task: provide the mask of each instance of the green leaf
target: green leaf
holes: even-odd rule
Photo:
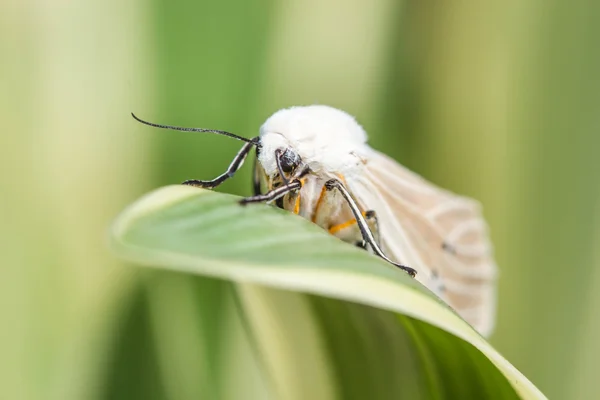
[[[235,281],[237,303],[244,316],[245,326],[261,358],[273,392],[284,398],[302,398],[310,386],[310,395],[322,398],[388,398],[393,395],[410,393],[410,398],[429,398],[544,399],[544,395],[452,310],[414,279],[369,253],[342,242],[308,221],[285,211],[264,204],[240,206],[234,196],[183,186],[168,186],[147,195],[124,212],[115,223],[112,232],[112,246],[119,256],[139,264]]]

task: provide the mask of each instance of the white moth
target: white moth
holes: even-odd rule
[[[411,275],[443,299],[484,336],[492,332],[495,318],[495,280],[496,270],[485,222],[476,201],[455,195],[433,185],[380,152],[368,146],[366,133],[353,117],[342,111],[323,105],[284,108],[271,116],[262,126],[258,137],[247,139],[228,132],[196,128],[185,128],[154,124],[135,118],[142,123],[157,127],[189,131],[212,132],[232,137],[246,142],[225,173],[210,181],[189,180],[185,184],[207,188],[215,188],[239,169],[252,148],[256,149],[254,181],[255,195],[241,201],[245,203],[261,201],[270,202],[310,220],[341,239],[368,249]]]

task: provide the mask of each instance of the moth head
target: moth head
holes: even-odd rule
[[[303,162],[298,150],[282,135],[278,133],[270,132],[261,136],[260,141],[260,150],[258,155],[258,159],[267,175],[273,177],[277,175],[281,175],[282,171],[287,178],[295,173]]]
[[[277,161],[283,166],[287,163],[292,168],[298,168],[305,165],[316,173],[322,172],[326,173],[333,172],[346,174],[360,160],[354,155],[365,149],[366,133],[353,117],[342,111],[325,105],[312,105],[295,107],[279,110],[267,119],[260,129],[261,155],[259,159],[268,176],[274,176],[278,174]],[[274,156],[277,150],[280,158]]]
[[[283,172],[288,173],[293,173],[301,163],[301,157],[291,148],[286,149],[277,151],[276,157],[277,156],[276,162],[278,162]]]

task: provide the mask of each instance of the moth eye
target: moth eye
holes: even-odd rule
[[[281,167],[284,172],[290,172],[294,170],[299,164],[301,160],[297,153],[292,150],[288,148],[281,154],[280,159],[280,163]]]

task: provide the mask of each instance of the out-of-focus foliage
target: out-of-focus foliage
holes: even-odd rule
[[[587,1],[399,2],[320,1],[120,2],[114,0],[74,3],[7,0],[0,5],[0,114],[3,128],[0,137],[0,210],[1,266],[0,399],[189,398],[200,394],[183,392],[173,379],[197,380],[194,370],[202,369],[210,381],[216,359],[211,349],[201,358],[189,356],[220,335],[221,318],[228,318],[232,332],[240,332],[243,321],[230,316],[229,286],[223,282],[171,273],[147,274],[117,263],[106,248],[106,231],[112,218],[129,202],[155,187],[192,178],[209,178],[223,171],[240,143],[220,137],[153,130],[133,123],[129,111],[156,122],[226,129],[251,137],[266,117],[279,108],[295,104],[326,103],[355,114],[370,134],[372,144],[440,185],[482,200],[488,217],[500,267],[498,328],[490,342],[551,398],[593,398],[600,328],[597,320],[600,256],[595,248],[600,239],[599,159],[594,152],[600,147],[599,26],[600,3]],[[241,335],[239,349],[232,349],[232,367],[247,373],[248,380],[261,388],[254,372],[258,367]],[[249,171],[245,171],[219,190],[249,194]],[[169,368],[171,357],[189,357],[189,370],[181,371]],[[167,327],[180,325],[197,334],[180,337]]]

